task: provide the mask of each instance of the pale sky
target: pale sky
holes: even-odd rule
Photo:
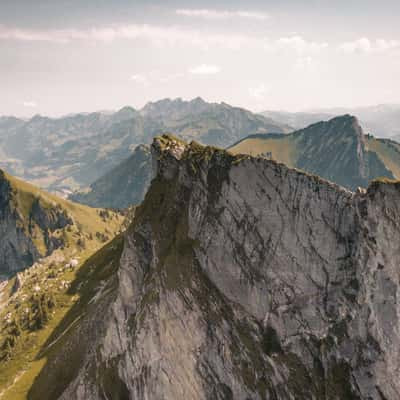
[[[168,97],[190,99],[199,95],[208,101],[225,102],[258,111],[266,109],[298,110],[327,107],[348,107],[387,103],[400,103],[400,25],[398,21],[400,1],[396,0],[246,0],[205,1],[77,0],[0,0],[0,115],[30,116],[37,113],[53,116],[76,112],[117,109],[127,104],[140,109],[146,102]]]

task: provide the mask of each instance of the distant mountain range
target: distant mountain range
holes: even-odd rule
[[[282,124],[287,124],[297,129],[301,129],[311,124],[321,121],[325,121],[337,116],[345,114],[350,114],[356,116],[359,120],[365,131],[377,137],[393,138],[398,140],[400,137],[400,105],[393,105],[385,104],[376,106],[349,108],[331,108],[314,110],[307,112],[268,111],[263,112],[261,114]]]
[[[393,179],[400,179],[400,144],[389,139],[380,139],[369,135],[365,135],[357,119],[349,115],[345,115],[327,121],[314,124],[306,128],[286,135],[278,134],[264,134],[250,135],[228,149],[235,154],[242,153],[274,159],[285,164],[322,177],[354,191],[359,187],[366,187],[371,180],[382,177]],[[92,184],[86,189],[71,195],[69,199],[95,207],[101,207],[124,208],[130,205],[137,205],[143,200],[150,183],[152,174],[151,167],[151,156],[147,146],[138,146],[133,155]]]
[[[194,139],[202,143],[225,147],[252,133],[264,133],[273,132],[286,133],[292,130],[288,125],[277,123],[266,117],[223,103],[219,104],[206,102],[200,98],[189,101],[167,99],[148,104],[140,111],[127,106],[115,113],[104,112],[71,115],[60,118],[49,118],[38,115],[26,121],[12,117],[0,117],[0,166],[12,173],[51,191],[67,193],[85,186],[89,185],[131,155],[137,145],[150,143],[154,136],[169,131],[189,140]]]
[[[365,135],[357,119],[349,115],[334,118],[326,122],[319,122],[306,128],[287,135],[268,134],[264,135],[252,135],[236,144],[229,149],[234,154],[242,153],[254,155],[261,155],[267,158],[271,158],[283,163],[290,167],[294,167],[319,176],[355,191],[359,187],[366,187],[371,180],[382,177],[393,179],[400,179],[400,144],[388,139],[379,139],[369,135]]]

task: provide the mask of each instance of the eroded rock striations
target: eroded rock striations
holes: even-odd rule
[[[48,362],[38,377],[30,393],[30,399],[309,399],[350,399],[397,400],[400,396],[398,373],[400,365],[399,308],[397,303],[400,255],[397,243],[399,239],[400,183],[374,182],[367,190],[356,193],[266,159],[237,155],[164,136],[155,140],[152,147],[156,177],[126,236],[118,276],[112,275],[90,299],[86,294],[71,315],[67,316],[62,329],[48,341],[58,343],[47,351]],[[115,262],[113,256],[102,264]]]

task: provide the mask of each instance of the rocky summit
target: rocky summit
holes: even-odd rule
[[[29,392],[28,399],[70,399],[87,400],[110,399],[246,399],[396,400],[400,398],[399,367],[399,310],[397,302],[400,255],[396,244],[399,240],[400,184],[385,180],[373,182],[367,189],[354,193],[319,178],[287,167],[274,161],[183,142],[171,136],[155,138],[152,147],[154,179],[143,203],[139,208],[122,244],[113,242],[103,249],[101,255],[92,259],[79,285],[72,285],[71,292],[82,296],[49,338],[38,359],[43,365]],[[90,274],[102,278],[98,287],[91,282]]]

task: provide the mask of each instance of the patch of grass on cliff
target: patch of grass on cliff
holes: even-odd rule
[[[17,338],[16,344],[11,350],[11,356],[8,360],[0,362],[0,394],[3,393],[3,399],[23,400],[27,398],[27,394],[33,383],[47,363],[47,358],[52,355],[51,351],[53,347],[58,349],[57,341],[68,330],[75,318],[79,317],[82,312],[99,287],[100,282],[105,281],[114,274],[117,266],[109,261],[119,259],[123,245],[123,239],[121,235],[93,255],[93,249],[96,245],[80,253],[81,266],[74,270],[66,269],[59,273],[61,265],[52,267],[45,265],[38,267],[28,274],[22,286],[17,293],[17,297],[8,304],[0,317],[2,321],[6,314],[11,313],[13,318],[20,318],[27,307],[32,296],[40,296],[42,292],[53,297],[55,306],[49,310],[49,318],[45,320],[43,324],[32,330],[26,328],[22,329]],[[68,290],[59,290],[58,286],[62,281],[71,283]],[[78,364],[65,366],[70,371],[78,370]],[[2,330],[0,334],[0,344],[4,340],[7,332]],[[41,380],[41,385],[48,390],[45,382]],[[82,356],[84,348],[82,352],[70,354]],[[41,286],[38,294],[36,286]],[[61,261],[62,267],[66,261]]]
[[[400,144],[388,139],[380,139],[368,136],[366,141],[369,150],[375,152],[386,168],[390,170],[396,179],[400,179]]]
[[[296,166],[297,158],[298,158],[295,139],[292,135],[281,135],[281,137],[251,138],[245,139],[229,149],[230,152],[234,154],[247,154],[253,156],[258,156],[269,153],[271,154],[271,158],[292,168]]]
[[[379,177],[375,179],[370,183],[373,184],[396,184],[400,182],[400,181],[396,179],[392,179],[385,177]]]

